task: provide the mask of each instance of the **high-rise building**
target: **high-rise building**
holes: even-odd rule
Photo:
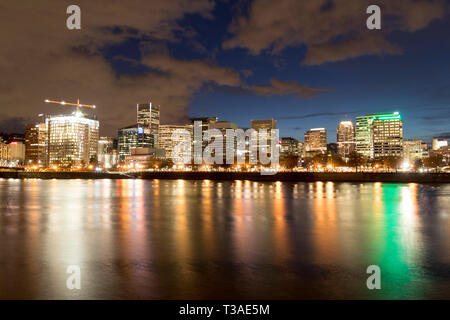
[[[367,116],[360,116],[356,118],[356,151],[363,156],[369,158],[373,158],[373,145],[372,140],[371,127],[373,116],[365,115]]]
[[[356,147],[355,134],[355,128],[352,120],[344,120],[339,123],[337,130],[337,137],[338,153],[343,159],[347,161],[351,153],[355,151]]]
[[[118,152],[119,162],[123,163],[126,159],[126,157],[132,155],[132,149],[141,148],[153,148],[154,142],[153,136],[149,133],[145,132],[144,128],[138,125],[134,125],[125,127],[118,130]]]
[[[373,147],[373,156],[375,159],[393,156],[401,157],[403,154],[403,129],[402,116],[397,112],[392,113],[385,113],[373,114],[373,119],[371,127]]]
[[[226,144],[227,138],[227,130],[230,129],[234,130],[238,129],[238,126],[234,123],[227,121],[217,121],[219,122],[214,122],[209,124],[208,128],[211,129],[218,129],[222,134],[223,144],[223,148],[222,152],[223,156],[223,162],[225,165],[226,161],[227,143]],[[228,139],[233,139],[234,141],[233,140],[232,150],[229,150],[230,154],[232,153],[235,157],[238,151],[237,149],[237,139],[235,139],[233,135],[232,137],[228,137]],[[242,151],[240,150],[239,150],[240,153]]]
[[[397,112],[391,112],[389,113],[379,113],[369,114],[362,116],[356,118],[356,151],[361,154],[369,158],[381,158],[391,156],[402,156],[403,140],[403,125],[401,115]]]
[[[99,122],[96,117],[79,112],[75,112],[71,115],[62,115],[48,116],[46,119],[46,125],[48,129],[48,154],[47,161],[48,165],[53,165],[70,166],[78,164],[87,164],[97,159],[98,144],[99,136]]]
[[[281,139],[281,143],[280,156],[284,157],[293,156],[300,156],[298,147],[299,143],[297,139],[290,137],[284,137],[282,138]]]
[[[432,150],[438,150],[444,147],[447,147],[448,145],[448,141],[444,139],[438,138],[434,138],[432,141]]]
[[[412,163],[416,160],[422,159],[423,157],[423,145],[422,140],[404,140],[403,143],[403,159]]]
[[[185,130],[189,132],[192,137],[192,125],[176,125],[166,124],[164,125],[160,125],[159,130],[158,148],[165,150],[165,157],[168,159],[172,159],[172,154],[174,150],[175,146],[183,142],[183,137],[177,134],[178,138],[174,138],[173,135],[177,130]]]
[[[203,140],[204,133],[209,129],[209,125],[218,121],[218,117],[202,117],[198,118],[191,118],[190,120],[193,127],[193,132],[192,149],[194,153],[201,148],[202,152],[208,143],[206,142],[208,141]],[[201,137],[196,134],[196,129],[197,131],[195,124],[200,122],[201,130]],[[195,159],[195,154],[194,157]],[[197,157],[199,156],[198,154]]]
[[[7,160],[15,164],[20,165],[24,164],[25,156],[25,145],[23,141],[10,141],[10,142],[7,146]]]
[[[118,161],[118,157],[116,145],[117,143],[114,138],[105,137],[101,137],[98,142],[98,155],[97,157],[99,166],[109,169],[116,165]]]
[[[251,120],[251,128],[257,131],[257,136],[258,141],[252,141],[258,144],[258,148],[265,153],[270,156],[271,154],[271,148],[273,144],[278,144],[278,139],[276,135],[272,135],[271,130],[277,130],[277,121],[273,119],[269,119],[265,120]],[[267,138],[266,143],[263,143],[262,140],[263,135],[266,135]]]
[[[2,166],[7,162],[8,156],[8,150],[6,142],[4,141],[2,137],[0,137],[0,166]]]
[[[155,147],[157,146],[159,126],[160,124],[160,106],[153,105],[151,102],[144,104],[137,104],[137,122],[138,126],[144,129],[144,133],[151,135],[152,138],[151,147]]]
[[[26,126],[25,141],[25,165],[32,165],[47,166],[47,158],[48,136],[48,132],[46,123],[38,123]]]
[[[306,155],[310,157],[314,156],[315,154],[326,153],[327,149],[327,132],[325,128],[314,128],[307,131],[304,136],[304,143]]]

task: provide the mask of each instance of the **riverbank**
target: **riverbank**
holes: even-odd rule
[[[346,182],[380,182],[403,183],[450,183],[450,173],[341,173],[319,172],[280,172],[274,175],[264,175],[254,172],[144,172],[122,173],[94,172],[0,172],[0,178],[9,179],[137,179],[170,179],[199,180],[229,180],[276,181],[306,182],[323,181]]]

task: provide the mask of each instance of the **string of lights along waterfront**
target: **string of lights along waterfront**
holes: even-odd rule
[[[178,166],[173,162],[174,150],[181,141],[173,138],[176,130],[184,130],[192,134],[195,123],[200,123],[202,135],[209,129],[218,129],[226,139],[227,129],[238,129],[237,125],[229,121],[219,121],[218,117],[191,118],[187,124],[160,124],[160,114],[165,109],[151,102],[136,104],[136,123],[117,130],[117,137],[99,137],[100,123],[95,113],[91,111],[96,106],[70,102],[46,100],[47,103],[56,103],[76,110],[64,114],[40,115],[43,120],[25,126],[25,136],[13,135],[0,138],[0,160],[3,168],[24,168],[29,171],[93,171],[114,170],[118,171],[139,170],[258,170],[260,163],[248,163],[244,166],[191,166]],[[337,125],[336,143],[328,143],[327,128],[312,128],[306,131],[302,140],[292,137],[276,137],[270,135],[271,130],[278,129],[276,119],[251,120],[247,129],[251,128],[257,131],[256,140],[263,131],[267,133],[266,145],[262,147],[269,151],[273,142],[279,150],[281,170],[328,171],[350,171],[358,168],[375,171],[386,170],[418,171],[423,172],[448,170],[450,151],[447,140],[435,137],[431,143],[420,140],[408,140],[403,137],[403,118],[399,112],[385,112],[357,116],[355,121],[349,119],[341,120]],[[194,150],[197,144],[204,150],[209,142],[203,138],[199,141],[192,135],[191,143]]]

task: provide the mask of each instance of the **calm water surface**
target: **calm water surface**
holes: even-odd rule
[[[395,299],[450,298],[450,185],[391,184],[371,183],[358,184],[344,183],[266,183],[245,181],[117,180],[0,180],[0,298],[43,299],[256,299],[297,299],[330,298]],[[374,264],[380,266],[382,273],[382,290],[371,291],[366,288],[366,267]],[[77,292],[66,289],[68,265],[78,265],[81,269],[82,288]]]

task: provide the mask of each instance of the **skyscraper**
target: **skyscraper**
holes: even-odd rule
[[[372,140],[371,127],[373,116],[365,115],[367,116],[360,116],[356,118],[356,151],[363,156],[369,158],[373,158],[373,147]]]
[[[402,156],[403,138],[403,125],[401,115],[397,112],[391,112],[387,113],[380,113],[368,114],[364,116],[357,117],[356,138],[356,149],[358,153],[370,158],[381,158],[391,156]]]
[[[375,159],[394,156],[401,157],[403,154],[403,129],[402,116],[397,112],[392,113],[385,113],[373,114],[373,119],[371,128],[372,132],[373,150],[373,156]]]
[[[112,138],[105,137],[101,137],[98,142],[98,165],[107,169],[112,167],[117,164],[118,160],[118,156],[117,152],[116,145],[117,140],[116,140]]]
[[[97,155],[99,135],[99,122],[96,117],[84,114],[80,112],[76,112],[71,115],[60,115],[50,116],[46,118],[46,123],[48,130],[48,158],[47,162],[49,165],[56,164],[63,166],[69,166],[79,164],[87,164],[96,159]]]
[[[298,140],[291,137],[285,137],[281,138],[281,145],[280,154],[282,157],[295,156],[299,156],[299,152],[298,148],[299,144]]]
[[[207,141],[203,140],[203,137],[207,129],[208,130],[209,129],[209,125],[218,121],[218,117],[202,117],[198,118],[191,118],[190,120],[193,127],[193,132],[192,149],[194,153],[194,158],[195,156],[196,150],[200,150],[203,151],[203,150],[206,146],[208,144]],[[196,131],[197,131],[195,124],[200,122],[201,130],[201,136],[198,135]],[[199,155],[197,155],[197,158],[199,158]]]
[[[154,137],[150,133],[146,133],[144,129],[138,125],[134,125],[125,127],[118,130],[118,150],[119,162],[123,163],[126,159],[126,157],[132,155],[132,149],[141,148],[153,148],[154,144]]]
[[[25,165],[33,165],[46,166],[47,164],[48,131],[46,123],[39,123],[37,124],[27,125],[25,135]]]
[[[192,125],[176,125],[166,124],[164,125],[160,125],[159,130],[158,148],[165,150],[165,157],[168,159],[172,159],[172,154],[174,150],[175,146],[184,141],[181,135],[177,140],[172,137],[173,133],[177,130],[186,130],[192,134]]]
[[[271,156],[271,146],[276,143],[278,143],[277,139],[278,139],[276,135],[272,135],[271,130],[276,130],[277,126],[277,121],[273,119],[269,119],[265,120],[251,120],[251,128],[257,131],[257,135],[256,136],[258,140],[257,142],[260,149],[261,150]],[[262,140],[263,134],[266,134],[267,142],[263,144]],[[252,143],[256,143],[255,141]]]
[[[338,153],[343,159],[347,161],[350,154],[356,149],[355,132],[355,128],[352,120],[344,120],[339,123],[337,130],[337,135]]]
[[[433,138],[432,143],[432,150],[438,150],[444,147],[447,147],[448,145],[448,144],[447,140],[439,138]]]
[[[311,157],[317,154],[322,153],[326,153],[327,149],[327,132],[325,128],[314,128],[307,131],[304,136],[305,142],[304,140],[305,151],[307,156]]]
[[[151,102],[144,104],[137,104],[137,123],[139,127],[143,128],[144,133],[151,135],[152,139],[151,146],[153,148],[157,146],[159,126],[160,124],[160,106],[153,105]]]

